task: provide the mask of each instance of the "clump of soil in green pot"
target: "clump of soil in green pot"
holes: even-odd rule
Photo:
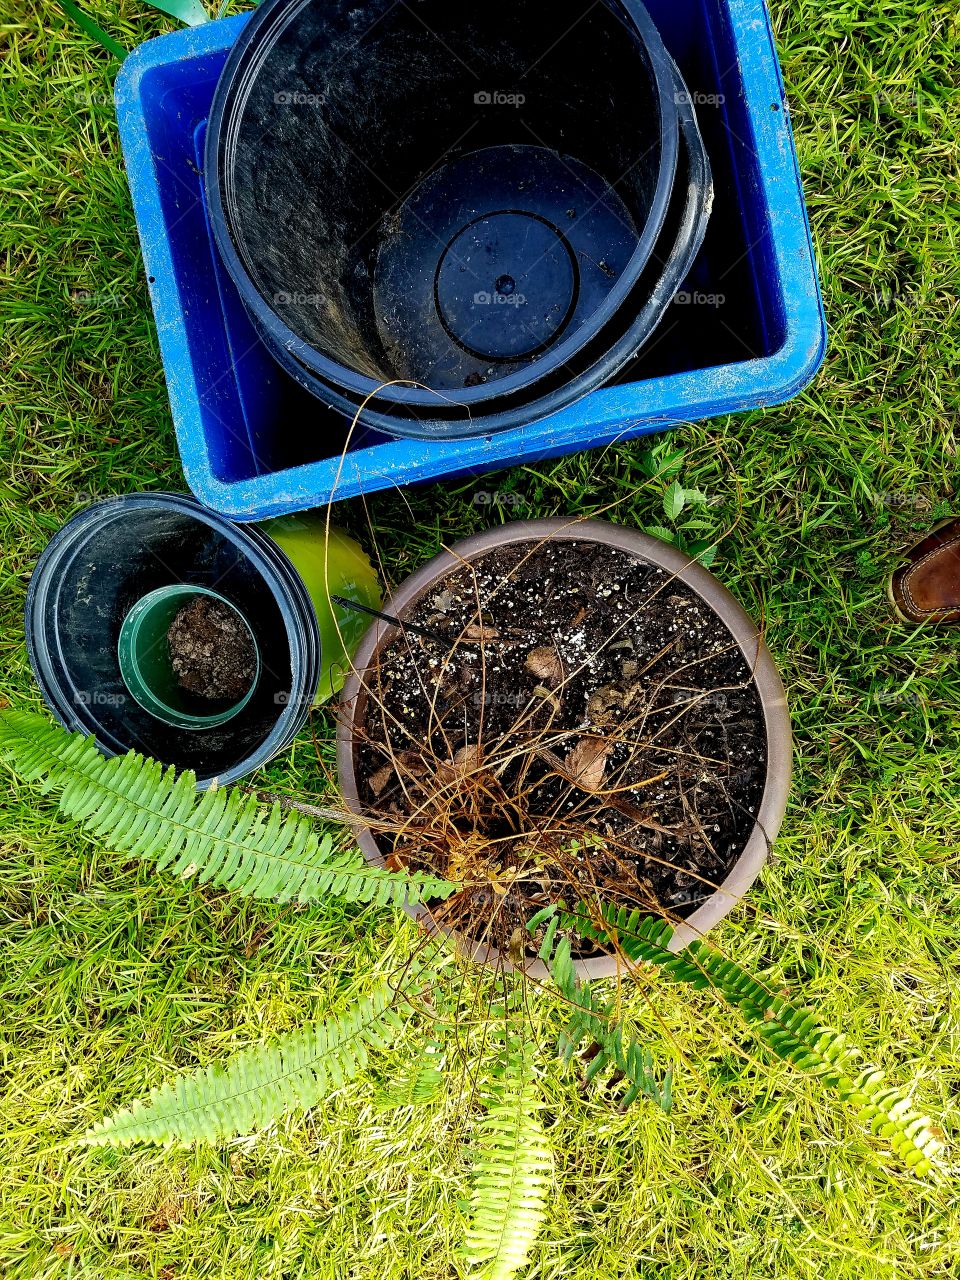
[[[247,694],[256,675],[256,653],[249,629],[237,612],[226,603],[204,595],[198,595],[180,608],[172,620],[167,635],[172,668],[182,688],[199,697],[212,700],[238,701]]]
[[[712,608],[668,571],[621,550],[585,540],[504,545],[453,571],[404,612],[404,621],[425,627],[437,640],[406,630],[383,645],[363,678],[366,692],[354,723],[356,775],[360,804],[383,853],[393,865],[429,870],[465,886],[441,908],[443,924],[514,955],[521,940],[531,953],[524,923],[547,904],[585,900],[640,908],[676,921],[689,915],[726,878],[753,829],[765,786],[767,750],[762,703],[743,652]],[[594,953],[591,940],[572,936],[576,956]]]

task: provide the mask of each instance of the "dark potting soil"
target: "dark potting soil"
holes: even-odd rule
[[[742,652],[713,611],[669,573],[619,550],[585,542],[553,541],[498,549],[449,574],[404,617],[449,640],[445,645],[406,631],[389,642],[365,680],[370,693],[357,734],[359,793],[385,851],[408,869],[427,868],[469,886],[446,909],[448,924],[515,952],[525,921],[549,902],[600,901],[633,906],[672,918],[688,916],[727,874],[746,844],[764,791],[766,742],[761,703]],[[579,955],[593,951],[592,942],[572,938]]]
[[[190,693],[211,700],[239,700],[248,692],[256,672],[256,656],[249,630],[235,610],[224,603],[207,596],[196,596],[176,613],[166,634],[173,668],[181,686]]]

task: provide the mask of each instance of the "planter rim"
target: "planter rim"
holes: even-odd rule
[[[716,576],[679,549],[643,532],[601,520],[572,518],[514,521],[463,539],[445,548],[400,585],[383,608],[401,618],[428,589],[459,566],[501,546],[544,540],[591,542],[622,550],[669,572],[695,592],[726,626],[749,664],[762,707],[767,749],[765,786],[754,825],[739,857],[717,889],[688,919],[674,928],[669,948],[675,952],[704,935],[736,906],[751,886],[766,861],[781,824],[789,793],[792,765],[792,733],[783,685],[777,667],[753,620]],[[353,723],[364,696],[363,677],[379,647],[396,633],[395,625],[378,620],[364,633],[344,688],[337,729],[337,766],[344,803],[357,818],[363,818],[354,763]],[[469,957],[479,962],[495,961],[511,968],[509,959],[496,949],[443,928]],[[616,956],[604,956],[575,962],[581,978],[606,979],[624,971]],[[386,865],[377,841],[368,827],[358,823],[354,830],[361,851],[370,863]],[[408,909],[410,915],[441,931],[426,905]],[[526,972],[537,978],[546,976],[545,966],[538,960],[524,967]]]

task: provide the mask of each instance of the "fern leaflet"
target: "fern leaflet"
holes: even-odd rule
[[[421,873],[409,876],[366,864],[357,850],[336,847],[329,833],[320,835],[309,820],[297,813],[260,805],[254,797],[226,789],[197,792],[194,777],[133,753],[105,760],[90,737],[70,733],[32,712],[0,710],[0,753],[28,783],[40,781],[43,791],[60,790],[59,810],[116,849],[142,859],[183,878],[194,875],[202,882],[261,899],[308,902],[327,895],[378,906],[447,897],[456,886]]]
[[[424,1105],[433,1101],[439,1096],[445,1079],[440,1064],[440,1050],[436,1043],[431,1042],[403,1076],[393,1081],[374,1096],[375,1105],[385,1109],[396,1109],[412,1106]]]
[[[124,1146],[136,1142],[158,1143],[212,1141],[250,1132],[268,1125],[289,1112],[314,1106],[323,1096],[357,1074],[367,1062],[370,1049],[385,1047],[402,1028],[402,1021],[393,1006],[393,992],[385,985],[344,1013],[284,1035],[271,1045],[253,1046],[220,1063],[180,1077],[154,1091],[146,1102],[137,1102],[98,1123],[79,1140],[86,1145]]]
[[[813,1013],[803,1011],[772,992],[740,966],[703,941],[695,940],[676,955],[667,949],[673,929],[667,922],[622,908],[605,908],[603,929],[591,923],[588,905],[582,903],[571,921],[580,932],[613,946],[630,961],[654,963],[669,979],[702,989],[711,987],[738,1009],[766,1046],[783,1059],[820,1078],[857,1109],[860,1119],[875,1134],[887,1140],[905,1165],[919,1175],[929,1173],[941,1144],[931,1131],[929,1118],[915,1111],[906,1091],[887,1085],[882,1071],[862,1062],[860,1051],[848,1043],[846,1036],[820,1023]]]
[[[483,1280],[510,1280],[524,1265],[541,1228],[553,1167],[552,1155],[537,1113],[541,1105],[532,1076],[529,1046],[514,1041],[505,1045],[494,1083],[487,1092],[487,1112],[478,1127],[471,1196],[471,1217],[465,1237],[464,1253],[471,1264],[482,1269]]]
[[[552,907],[537,914],[526,926],[531,933],[545,918],[550,917],[538,956],[549,969],[553,980],[572,1012],[568,1023],[561,1036],[559,1051],[564,1062],[569,1064],[583,1042],[588,1041],[593,1054],[585,1073],[586,1082],[590,1083],[608,1066],[627,1080],[627,1088],[620,1101],[621,1106],[628,1107],[642,1094],[668,1112],[672,1104],[672,1069],[665,1072],[662,1085],[657,1079],[654,1059],[649,1049],[635,1040],[625,1039],[624,1030],[617,1020],[612,1004],[598,1002],[588,982],[577,979],[568,938],[563,938],[555,946],[555,939],[560,920]]]

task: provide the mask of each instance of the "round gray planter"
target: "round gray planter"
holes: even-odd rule
[[[601,548],[615,547],[669,572],[703,599],[733,636],[751,669],[763,711],[767,743],[767,767],[765,787],[754,825],[740,856],[721,885],[686,921],[675,927],[670,946],[675,952],[704,934],[733,909],[759,874],[779,829],[789,793],[792,757],[791,727],[782,682],[772,658],[753,621],[716,577],[680,550],[647,534],[598,520],[557,519],[513,522],[460,541],[431,560],[401,585],[384,609],[402,619],[422,595],[462,564],[503,545],[551,539],[596,543]],[[355,768],[353,721],[364,718],[367,699],[364,676],[380,646],[394,634],[395,626],[379,621],[369,629],[360,644],[344,689],[337,735],[337,756],[340,785],[347,808],[359,819],[363,819]],[[453,934],[460,950],[479,962],[510,965],[508,958],[491,947]],[[617,957],[607,956],[576,962],[581,976],[590,979],[612,977],[619,971]],[[358,822],[355,831],[362,852],[369,862],[385,866],[384,855],[372,830]],[[437,931],[441,929],[426,906],[418,906],[409,913]],[[532,977],[545,977],[545,967],[538,960],[525,967]]]

